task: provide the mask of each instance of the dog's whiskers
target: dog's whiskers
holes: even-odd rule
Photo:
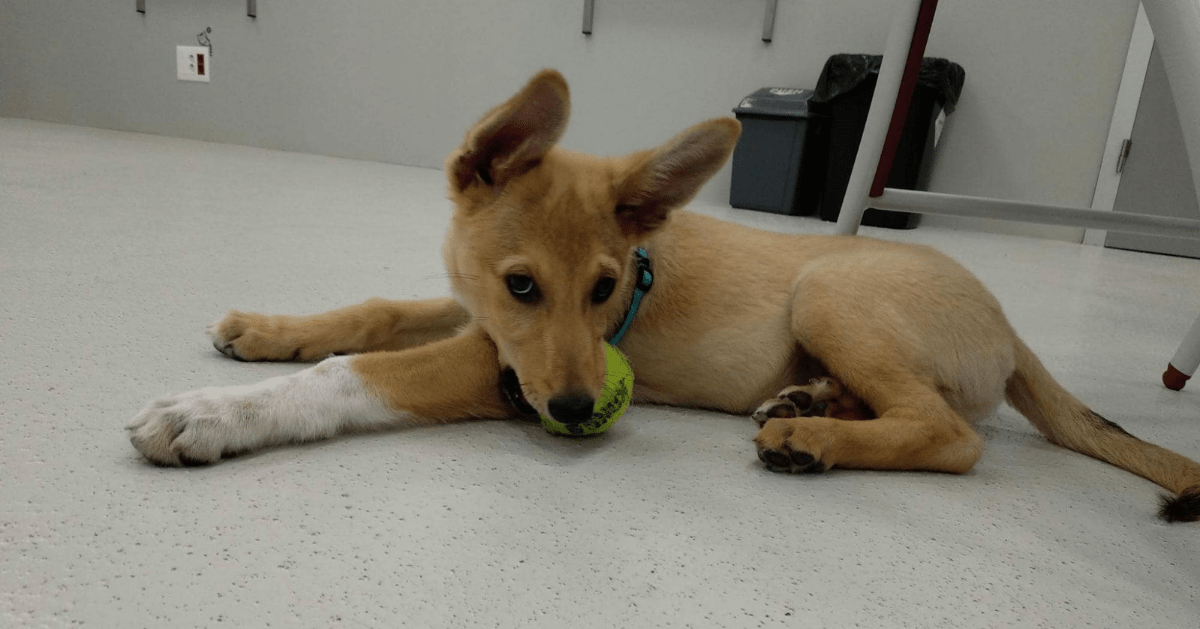
[[[477,281],[480,277],[477,275],[458,273],[443,273],[426,276],[424,279],[435,279],[439,278],[460,279],[472,281]]]
[[[528,402],[529,399],[529,393],[526,383],[522,382],[518,380],[518,387],[523,395]]]

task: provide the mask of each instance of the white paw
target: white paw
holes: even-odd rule
[[[254,421],[252,404],[240,408],[223,389],[209,388],[165,397],[154,402],[141,411],[126,427],[130,432],[131,444],[148,459],[156,464],[172,466],[209,464],[218,461],[223,454],[233,454],[236,450],[234,443],[244,441],[245,425]]]
[[[400,416],[366,387],[350,367],[350,357],[335,357],[292,375],[272,378],[254,385],[203,389],[162,398],[143,409],[127,426],[133,446],[153,463],[170,466],[211,464],[228,455],[246,452],[273,445],[327,438],[343,430],[375,428],[395,423]]]

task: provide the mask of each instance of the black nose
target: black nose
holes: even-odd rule
[[[565,425],[576,425],[590,420],[593,414],[594,400],[585,396],[561,396],[549,400],[548,409],[553,419]]]

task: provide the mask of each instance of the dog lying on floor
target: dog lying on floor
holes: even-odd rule
[[[1006,399],[1052,442],[1121,467],[1167,488],[1160,515],[1170,521],[1200,518],[1200,464],[1137,438],[1095,413],[1060,386],[1013,331],[993,296],[965,268],[930,248],[852,237],[771,234],[680,210],[729,158],[741,130],[735,119],[714,119],[691,127],[659,147],[612,159],[572,153],[554,146],[568,123],[569,97],[566,81],[555,71],[543,71],[507,101],[486,114],[445,162],[454,214],[443,251],[455,297],[408,302],[377,299],[315,316],[271,316],[233,311],[208,329],[216,349],[237,360],[321,361],[313,367],[251,386],[208,388],[163,398],[147,406],[128,426],[133,446],[159,465],[209,464],[232,454],[353,431],[475,418],[513,418],[520,414],[512,400],[567,425],[587,421],[605,378],[605,340],[622,327],[640,279],[636,250],[646,250],[655,278],[620,345],[635,370],[634,400],[756,415],[758,456],[773,470],[800,473],[839,468],[968,472],[981,456],[982,441],[970,424]],[[843,403],[813,409],[794,386],[822,377],[840,391],[819,401]],[[519,385],[505,394],[503,373]]]

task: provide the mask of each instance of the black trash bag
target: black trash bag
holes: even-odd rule
[[[852,90],[870,77],[879,75],[882,59],[881,55],[837,54],[828,59],[818,82],[811,103],[826,103]],[[946,59],[938,58],[923,58],[918,77],[918,86],[935,88],[938,104],[947,115],[953,112],[960,96],[965,82],[965,71],[963,67]]]
[[[878,79],[882,57],[875,55],[839,54],[828,58],[809,104],[810,111],[829,120],[827,160],[819,214],[823,220],[836,221],[846,192]],[[931,173],[940,118],[954,110],[965,83],[965,69],[947,59],[925,58],[922,64],[896,154],[886,184],[891,189],[926,190]],[[862,219],[863,225],[903,229],[916,227],[920,219],[920,214],[867,209]]]

